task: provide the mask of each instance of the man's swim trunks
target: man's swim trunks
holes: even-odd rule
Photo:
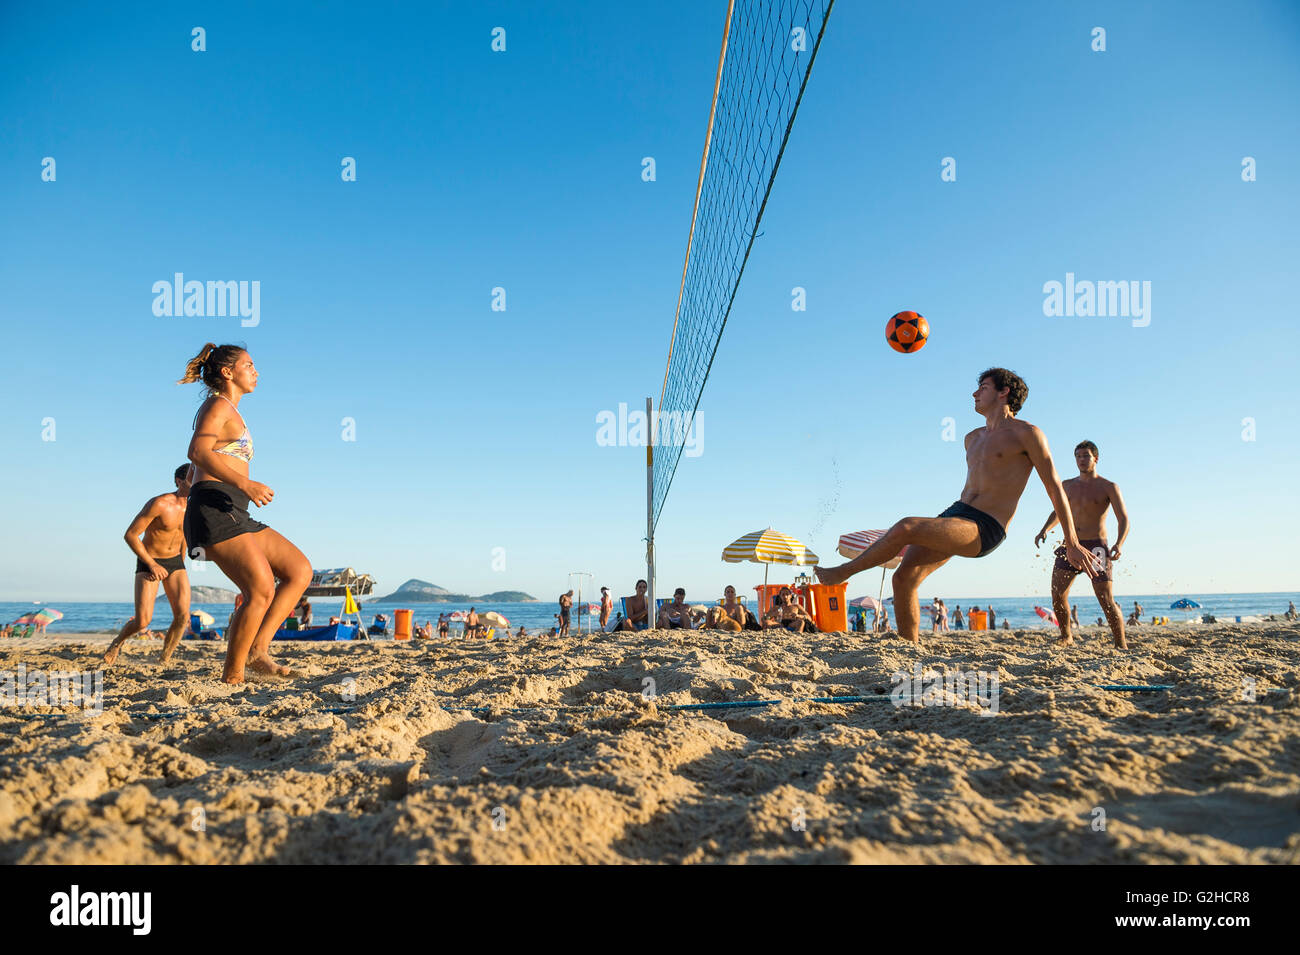
[[[957,501],[938,516],[939,518],[954,517],[969,520],[975,523],[979,531],[981,549],[977,557],[982,557],[998,547],[1005,540],[1006,532],[1002,525],[992,516],[961,501]]]
[[[211,545],[247,533],[254,533],[268,526],[251,518],[248,511],[250,501],[247,495],[232,485],[222,482],[206,480],[195,483],[190,489],[184,523],[184,531],[191,558],[206,561],[205,549]]]
[[[180,570],[185,570],[184,558],[183,554],[179,553],[171,557],[165,558],[155,558],[155,562],[169,573],[165,576],[170,576],[171,573]],[[142,559],[138,558],[135,573],[139,574],[141,573],[148,574],[152,572]]]
[[[1105,541],[1097,539],[1080,540],[1080,545],[1085,551],[1089,551],[1093,554],[1098,572],[1097,576],[1091,579],[1097,582],[1111,582],[1110,570],[1109,549]],[[1067,559],[1065,546],[1062,545],[1055,550],[1056,561],[1053,570],[1070,573],[1070,580],[1084,571],[1071,565]]]

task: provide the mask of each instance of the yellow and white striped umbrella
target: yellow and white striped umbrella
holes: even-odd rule
[[[802,543],[769,527],[743,536],[725,548],[721,558],[726,562],[754,562],[767,564],[806,565],[818,563],[819,558]]]

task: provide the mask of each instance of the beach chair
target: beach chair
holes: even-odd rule
[[[620,597],[620,604],[621,610],[615,617],[611,619],[606,632],[611,632],[618,629],[624,619],[628,618],[628,601],[631,597]],[[657,598],[654,619],[656,622],[658,617],[658,612],[667,601],[667,598]]]
[[[372,625],[367,628],[366,632],[368,636],[388,637],[390,634],[388,627],[386,615],[381,614],[377,614]]]

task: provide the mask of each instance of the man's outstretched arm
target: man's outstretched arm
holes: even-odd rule
[[[1054,507],[1054,512],[1061,524],[1065,537],[1066,557],[1074,566],[1082,568],[1091,578],[1097,576],[1093,555],[1079,546],[1069,503],[1051,457],[1045,436],[1039,427],[1031,426],[1024,443],[1026,452],[1038,473]]]
[[[1111,548],[1110,559],[1114,560],[1119,559],[1122,548],[1130,528],[1128,514],[1118,486],[1112,481],[1110,487],[1109,499],[1114,510],[1118,524],[1118,540]]]
[[[1047,533],[1056,525],[1058,521],[1056,512],[1054,509],[1049,515],[1037,536],[1035,538],[1035,546],[1038,547],[1041,543],[1045,541]]]

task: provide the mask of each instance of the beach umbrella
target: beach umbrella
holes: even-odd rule
[[[837,546],[837,552],[850,560],[854,559],[885,535],[885,530],[876,529],[848,533],[840,536]],[[900,563],[906,548],[904,547],[898,554],[881,566],[881,578],[878,594],[877,603],[883,596],[883,587],[886,569],[895,569]]]
[[[1034,609],[1039,616],[1053,625],[1059,626],[1059,623],[1053,612],[1040,606],[1035,606]]]
[[[456,611],[451,613],[448,621],[455,622],[463,622],[467,620],[468,614],[466,611]]]
[[[494,611],[488,611],[480,615],[480,622],[496,627],[507,628],[510,626],[509,621],[502,615]]]
[[[37,623],[37,613],[27,613],[14,620],[12,625],[33,625]]]
[[[215,624],[215,618],[210,614],[200,609],[191,612],[198,617],[201,626],[206,628],[211,627]]]
[[[884,536],[886,530],[865,530],[841,535],[837,545],[837,552],[849,559],[854,559]],[[888,569],[896,568],[899,564],[906,548],[901,548],[898,554],[881,566]]]
[[[64,616],[62,612],[52,608],[45,608],[35,614],[37,621],[42,623],[42,625],[59,620]]]
[[[1185,610],[1200,609],[1202,605],[1195,601],[1187,598],[1183,598],[1170,604],[1170,609],[1179,610]]]
[[[818,563],[819,557],[800,542],[769,527],[764,530],[755,531],[745,535],[723,549],[722,558],[723,562],[752,562],[765,564],[764,594],[768,583],[768,575],[771,564],[794,565],[809,565]]]
[[[849,607],[857,609],[872,610],[878,612],[884,607],[879,599],[868,596],[864,596],[852,599],[849,603]]]

